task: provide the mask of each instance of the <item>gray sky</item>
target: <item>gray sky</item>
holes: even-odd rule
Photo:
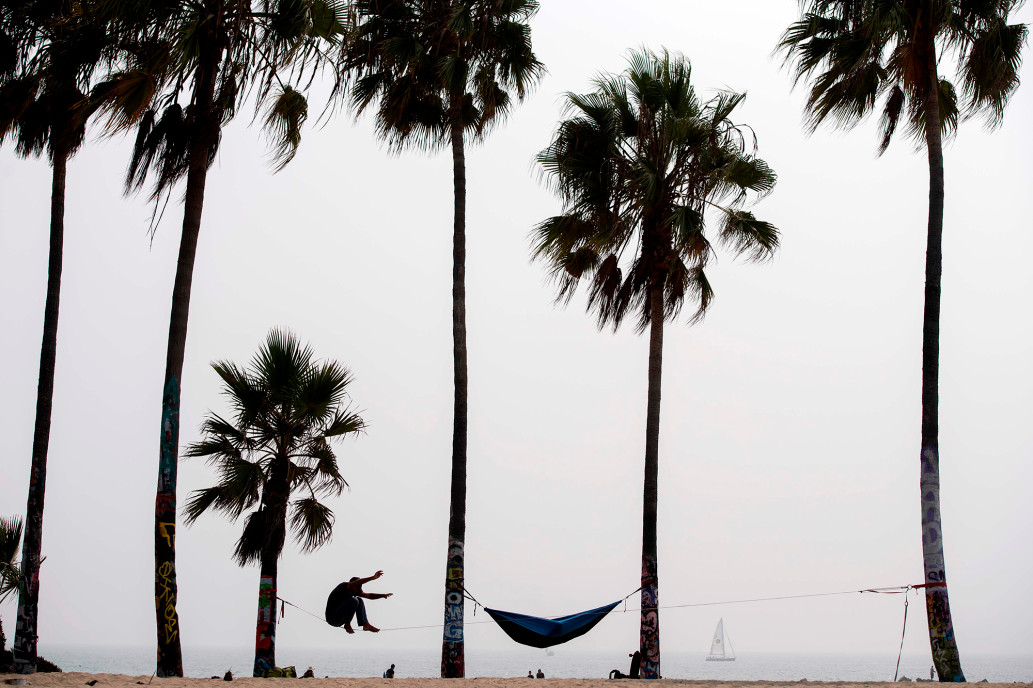
[[[710,274],[718,295],[704,324],[689,328],[683,318],[666,329],[660,452],[659,562],[661,606],[902,585],[922,582],[918,487],[921,325],[927,183],[926,158],[902,138],[880,159],[874,123],[849,133],[801,131],[802,97],[771,53],[782,30],[796,17],[797,3],[746,0],[546,3],[532,26],[535,49],[550,71],[539,89],[485,145],[468,151],[468,302],[470,401],[467,588],[488,606],[541,615],[572,613],[621,598],[639,585],[647,341],[630,330],[598,332],[581,299],[558,309],[543,266],[529,264],[529,231],[560,207],[532,170],[533,155],[550,141],[564,91],[587,91],[594,73],[623,69],[628,48],[665,46],[689,56],[700,92],[728,87],[749,93],[737,119],[755,128],[762,156],[780,175],[775,192],[754,210],[783,230],[783,248],[773,264],[750,265],[724,255]],[[436,628],[350,637],[292,609],[278,629],[278,647],[434,648],[441,635],[451,433],[450,285],[452,198],[450,155],[387,155],[369,124],[340,117],[306,132],[298,157],[282,172],[272,176],[262,136],[243,117],[228,128],[209,180],[195,274],[182,400],[182,443],[193,441],[204,412],[224,409],[210,360],[248,361],[270,327],[285,326],[354,372],[353,398],[369,424],[369,434],[338,447],[351,492],[332,502],[338,521],[333,543],[311,556],[289,548],[281,563],[280,595],[317,614],[337,581],[383,569],[387,575],[367,588],[396,594],[369,607],[373,622],[385,628],[433,624]],[[171,204],[152,244],[145,233],[151,210],[144,198],[120,196],[130,142],[94,137],[69,166],[63,291],[41,575],[40,650],[57,643],[153,644],[153,511],[162,377],[181,208]],[[1028,82],[1016,95],[998,132],[969,121],[948,149],[941,363],[941,474],[947,569],[960,651],[1031,655],[1033,600],[1015,589],[1033,567],[1031,551],[1033,416],[1030,298],[1033,89]],[[43,162],[17,160],[6,146],[0,153],[0,353],[0,514],[24,513],[45,291],[50,172]],[[780,602],[661,610],[662,648],[705,652],[719,616],[740,651],[812,651],[894,653],[900,640],[901,597],[855,595]],[[229,561],[240,527],[212,516],[178,532],[179,611],[186,647],[253,643],[258,571]],[[637,644],[637,614],[614,614],[576,644],[582,649],[623,649]],[[467,652],[511,646],[497,626],[468,625]],[[183,461],[179,501],[214,480],[204,463]],[[905,651],[928,651],[921,612],[910,615]],[[0,608],[12,636],[14,604]],[[1033,82],[1028,51],[1023,80]],[[1033,22],[1028,5],[1015,20]]]

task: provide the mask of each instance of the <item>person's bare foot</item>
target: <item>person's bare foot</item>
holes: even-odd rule
[[[371,632],[379,632],[380,630],[379,628],[375,627],[368,623],[362,625],[363,630]]]
[[[355,632],[354,628],[349,624],[345,624],[344,626],[344,630],[348,633],[350,634],[354,634]]]

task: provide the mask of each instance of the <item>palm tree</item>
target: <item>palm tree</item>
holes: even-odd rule
[[[351,373],[335,362],[315,361],[310,347],[303,347],[290,331],[273,330],[246,370],[228,362],[213,363],[233,412],[230,420],[211,412],[201,427],[203,439],[187,447],[186,457],[204,457],[219,471],[219,482],[213,487],[195,491],[185,507],[188,525],[209,509],[225,513],[233,522],[249,511],[233,557],[241,566],[260,563],[260,578],[254,676],[259,677],[275,666],[277,564],[284,546],[289,513],[290,529],[304,552],[312,551],[331,541],[334,513],[318,498],[339,495],[347,485],[339,470],[331,441],[364,431],[365,423],[346,403]]]
[[[949,608],[940,513],[938,421],[939,316],[941,295],[944,186],[943,139],[954,134],[960,117],[983,115],[991,126],[1001,123],[1008,99],[1019,84],[1018,73],[1027,26],[1007,24],[1009,13],[1021,4],[1021,0],[803,0],[803,17],[784,32],[780,46],[798,81],[809,78],[808,125],[812,131],[826,120],[845,127],[857,125],[881,102],[881,155],[901,124],[909,136],[924,142],[930,170],[923,331],[921,466],[920,490],[927,620],[934,663],[941,681],[964,681]],[[955,86],[937,72],[940,58],[953,52],[963,99]]]
[[[48,275],[27,506],[22,579],[27,583],[21,588],[14,645],[15,667],[19,673],[35,673],[37,660],[39,577],[47,465],[55,373],[63,251],[65,192],[67,163],[84,142],[86,122],[93,108],[86,95],[93,74],[111,44],[103,23],[97,16],[95,3],[79,0],[65,0],[51,3],[4,3],[0,9],[0,44],[11,48],[6,57],[0,56],[0,145],[8,138],[14,139],[17,153],[25,157],[47,154],[52,168],[52,187]]]
[[[538,10],[538,0],[357,0],[355,7],[357,27],[343,50],[343,68],[357,76],[349,97],[360,113],[375,103],[377,133],[397,150],[407,147],[434,149],[450,144],[453,158],[454,213],[453,256],[453,324],[454,416],[441,676],[449,678],[466,675],[463,636],[467,442],[467,361],[465,305],[466,181],[465,145],[469,141],[479,141],[509,113],[514,95],[521,101],[545,70],[532,51],[528,22]]]
[[[185,351],[193,266],[199,234],[208,169],[214,161],[222,129],[250,94],[266,109],[264,123],[275,144],[275,164],[281,169],[293,156],[300,141],[300,127],[307,117],[307,99],[291,82],[306,79],[324,62],[325,53],[343,33],[343,9],[336,0],[299,0],[292,2],[237,0],[120,0],[117,10],[128,32],[135,32],[133,59],[99,91],[110,103],[111,127],[116,130],[138,125],[136,144],[127,177],[127,190],[140,189],[151,172],[155,178],[152,196],[157,208],[175,184],[185,178],[184,209],[180,247],[173,292],[163,393],[155,530],[155,595],[158,642],[157,676],[182,676],[175,561],[176,489],[182,368]]]
[[[558,301],[568,302],[584,277],[589,282],[588,310],[596,313],[599,326],[618,327],[630,313],[639,332],[649,329],[649,356],[643,514],[640,645],[643,678],[660,678],[657,546],[657,482],[663,334],[664,321],[676,318],[687,298],[697,306],[690,323],[702,320],[714,296],[704,271],[715,253],[706,233],[706,216],[715,214],[719,223],[717,239],[735,253],[758,261],[772,256],[779,243],[779,230],[742,209],[751,192],[762,195],[772,190],[776,177],[767,164],[747,151],[746,129],[728,119],[745,96],[725,91],[704,103],[692,88],[690,64],[680,54],[632,52],[627,70],[618,76],[602,75],[596,79],[594,93],[566,95],[566,119],[561,122],[551,143],[537,158],[543,172],[563,201],[563,212],[538,224],[533,238],[534,258],[548,263],[558,284]]]
[[[6,518],[0,518],[0,605],[13,592],[20,587],[21,577],[21,571],[16,561],[22,538],[22,520],[16,516]],[[0,672],[11,671],[12,657],[6,648],[6,637],[3,632],[2,619],[0,619]]]

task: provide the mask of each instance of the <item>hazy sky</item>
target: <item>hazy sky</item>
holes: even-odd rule
[[[802,98],[771,51],[798,10],[794,0],[546,2],[532,25],[535,50],[550,71],[537,90],[485,144],[468,152],[468,312],[470,392],[467,588],[488,606],[540,615],[568,614],[621,598],[639,586],[647,340],[630,330],[599,332],[580,295],[566,308],[556,307],[544,266],[529,263],[529,231],[560,204],[539,182],[532,158],[551,139],[565,91],[587,91],[596,72],[621,70],[629,48],[666,46],[691,58],[697,90],[747,90],[737,119],[756,130],[760,154],[779,174],[778,186],[754,211],[783,230],[783,247],[773,263],[753,266],[724,255],[709,275],[718,293],[705,323],[689,328],[684,317],[666,329],[660,450],[659,563],[660,607],[921,583],[922,575],[918,491],[921,329],[927,186],[926,157],[904,138],[878,159],[876,126],[803,134]],[[289,547],[281,563],[280,595],[317,614],[338,581],[382,569],[387,575],[367,588],[396,595],[370,604],[371,621],[385,628],[430,625],[431,629],[345,635],[292,609],[276,633],[280,653],[293,647],[435,648],[441,643],[452,422],[451,293],[452,172],[449,154],[390,156],[372,137],[371,123],[341,116],[307,131],[297,158],[282,173],[271,175],[264,140],[243,115],[227,129],[209,181],[194,280],[181,416],[183,446],[194,440],[206,410],[225,411],[211,360],[248,361],[270,327],[285,326],[353,371],[352,397],[369,424],[368,434],[339,446],[340,466],[353,489],[332,502],[338,520],[332,544],[307,557]],[[151,243],[147,199],[120,195],[130,142],[94,135],[68,170],[65,261],[41,571],[40,644],[153,644],[153,513],[162,379],[181,207],[172,203]],[[1024,590],[1032,568],[1033,366],[1030,317],[1033,196],[1033,75],[1028,49],[1024,80],[997,132],[968,121],[947,149],[940,410],[945,554],[960,653],[1033,654],[1033,600]],[[46,281],[50,172],[45,162],[17,160],[7,145],[0,158],[0,514],[24,514]],[[765,603],[661,609],[661,648],[704,653],[721,615],[739,651],[897,652],[903,606],[900,596],[851,595]],[[188,670],[192,645],[253,645],[259,572],[229,560],[241,528],[212,515],[178,532],[179,611]],[[577,648],[627,650],[637,645],[637,613],[610,615]],[[511,646],[500,628],[480,623],[467,626],[467,653]],[[202,461],[181,462],[180,501],[215,477]],[[921,603],[910,615],[904,651],[928,652]],[[13,637],[14,603],[0,609]],[[1033,22],[1029,5],[1014,19]]]

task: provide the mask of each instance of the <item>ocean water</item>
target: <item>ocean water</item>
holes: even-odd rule
[[[661,667],[664,678],[708,680],[839,681],[892,681],[897,656],[757,653],[738,656],[735,662],[706,662],[702,654],[663,653]],[[466,677],[526,677],[528,671],[542,669],[548,678],[606,678],[612,668],[628,671],[627,653],[570,651],[557,646],[549,656],[546,651],[527,648],[499,651],[466,651]],[[277,665],[297,667],[299,675],[310,665],[318,677],[379,677],[390,664],[395,664],[397,677],[439,677],[440,651],[366,651],[317,649],[305,650],[278,650]],[[67,671],[148,676],[154,671],[155,655],[154,647],[131,647],[41,646],[41,653]],[[250,676],[253,659],[253,648],[184,648],[184,671],[190,677],[222,676],[228,669],[238,676]],[[962,663],[969,682],[986,679],[992,682],[1033,682],[1033,657],[965,655]],[[900,674],[912,678],[929,678],[930,663],[928,657],[906,655],[901,659]]]

